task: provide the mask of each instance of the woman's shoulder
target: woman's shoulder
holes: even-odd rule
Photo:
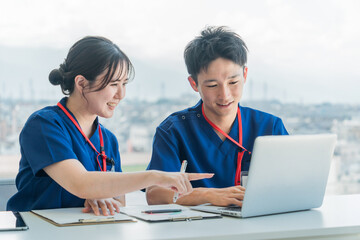
[[[48,106],[36,111],[29,116],[28,121],[30,121],[34,119],[40,118],[41,119],[55,119],[60,118],[59,113],[58,115],[57,107],[55,106]]]
[[[107,137],[105,138],[107,138],[112,142],[117,144],[117,138],[115,134],[110,130],[107,128],[102,124],[97,122],[97,124],[100,124],[101,130],[103,135]]]
[[[24,128],[30,127],[35,124],[47,124],[45,123],[54,124],[58,124],[62,122],[63,122],[63,120],[59,114],[56,106],[48,106],[36,111],[30,115],[26,122],[24,126]]]

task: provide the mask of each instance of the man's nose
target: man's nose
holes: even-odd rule
[[[220,98],[225,99],[229,96],[230,92],[229,88],[230,87],[224,85],[220,86],[218,95],[219,95]]]

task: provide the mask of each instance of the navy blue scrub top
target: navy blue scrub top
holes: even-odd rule
[[[195,106],[172,114],[168,117],[157,127],[153,142],[153,148],[152,157],[147,169],[152,169],[173,172],[179,172],[182,160],[187,160],[188,163],[186,172],[199,173],[215,173],[213,178],[204,180],[192,181],[192,187],[209,187],[221,188],[234,186],[237,163],[237,154],[240,148],[226,138],[223,142],[203,116],[201,108],[202,101],[200,100]],[[255,138],[258,136],[271,135],[287,135],[288,133],[281,119],[270,114],[246,107],[242,107],[239,105],[241,111],[243,138],[243,146],[252,153]],[[242,160],[242,171],[248,171],[252,157],[246,151]],[[239,137],[237,116],[229,134],[234,140],[238,141]]]
[[[7,210],[16,211],[27,211],[37,209],[63,208],[68,207],[80,207],[84,206],[84,200],[77,197],[67,191],[58,184],[44,172],[44,168],[54,163],[69,159],[78,159],[88,171],[100,171],[98,164],[96,160],[97,154],[86,141],[79,131],[71,121],[58,106],[48,106],[32,114],[27,121],[20,135],[21,158],[19,167],[19,171],[16,178],[17,193],[9,199],[7,206]],[[108,157],[114,159],[115,163],[115,171],[121,172],[119,148],[116,137],[100,124],[104,141],[105,152]],[[98,117],[94,122],[96,129],[95,133],[91,136],[90,140],[99,151],[100,147],[100,141],[98,129]],[[67,99],[65,96],[60,102],[65,108]],[[111,170],[111,163],[108,163],[107,170]],[[101,156],[99,158],[100,164],[102,164]],[[67,109],[72,115],[75,119],[75,116]]]

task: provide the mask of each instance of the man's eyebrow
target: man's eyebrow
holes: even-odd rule
[[[209,80],[204,80],[204,83],[207,83],[218,82],[214,79],[207,79]]]
[[[235,78],[240,76],[240,73],[233,75],[227,78],[230,79]]]

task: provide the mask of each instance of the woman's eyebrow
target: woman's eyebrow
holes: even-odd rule
[[[111,82],[119,82],[123,80],[119,78],[117,79],[111,80]],[[124,82],[129,81],[129,78],[125,78],[127,79],[124,79]]]

